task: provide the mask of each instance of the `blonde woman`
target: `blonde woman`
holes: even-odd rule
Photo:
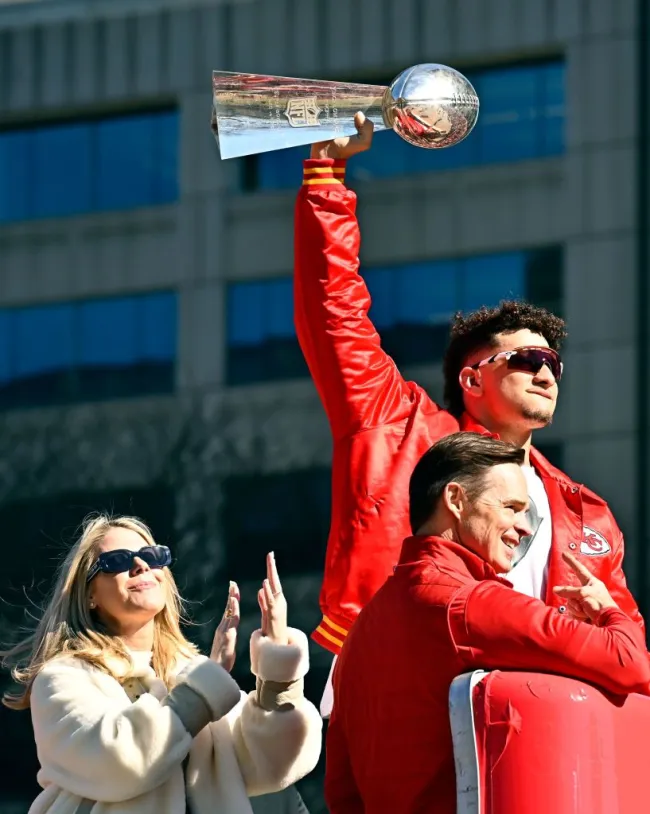
[[[256,691],[245,696],[231,677],[239,615],[238,587],[231,583],[226,611],[217,629],[209,658],[200,655],[182,633],[179,624],[181,601],[169,567],[172,559],[168,547],[156,545],[148,528],[136,518],[99,516],[87,522],[80,538],[63,563],[53,594],[34,635],[4,656],[15,665],[14,676],[22,685],[22,692],[2,699],[8,707],[31,710],[40,768],[38,780],[43,789],[28,814],[247,814],[252,811],[248,797],[282,790],[312,770],[320,757],[321,720],[316,708],[303,697],[302,680],[309,666],[305,634],[287,627],[287,608],[272,554],[267,557],[267,576],[258,595],[263,624],[250,641],[252,670],[256,677]]]

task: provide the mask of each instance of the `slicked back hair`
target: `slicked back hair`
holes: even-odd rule
[[[447,408],[455,417],[460,417],[464,410],[463,391],[459,382],[459,375],[469,357],[483,347],[489,353],[489,349],[497,346],[497,335],[513,333],[523,329],[527,329],[544,337],[551,348],[558,351],[566,335],[565,323],[562,319],[543,308],[519,301],[502,301],[498,307],[490,308],[484,307],[465,316],[459,312],[454,317],[450,331],[450,339],[443,363],[444,379],[444,400]]]
[[[471,500],[480,494],[486,475],[493,466],[510,463],[520,465],[524,462],[525,453],[523,449],[489,437],[470,432],[460,432],[445,437],[432,446],[420,459],[411,476],[409,487],[409,514],[412,533],[416,534],[433,514],[446,485],[452,482],[460,483],[467,491]]]

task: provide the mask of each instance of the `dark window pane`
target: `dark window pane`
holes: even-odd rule
[[[141,359],[170,361],[176,357],[177,317],[176,296],[170,292],[165,292],[141,297],[139,301],[140,313],[138,318],[141,323],[139,335],[141,345],[139,349]]]
[[[0,134],[0,222],[32,218],[59,217],[78,213],[163,204],[178,199],[178,111],[163,111],[109,117],[104,119],[53,124]]]
[[[112,299],[88,301],[79,306],[79,335],[78,364],[82,367],[117,366],[134,364],[138,359],[137,346],[138,316],[136,298],[117,298]]]
[[[489,307],[497,305],[501,300],[513,300],[524,299],[526,295],[525,257],[521,252],[480,256],[466,259],[463,263],[463,287],[461,303],[461,311],[473,311],[484,305]]]
[[[510,161],[532,157],[539,154],[538,141],[539,122],[537,117],[538,107],[539,68],[525,68],[496,70],[483,73],[477,79],[477,91],[482,104],[477,127],[477,137],[480,143],[480,156],[482,162],[491,162]]]
[[[162,112],[151,116],[151,124],[153,132],[154,151],[152,203],[157,204],[171,203],[179,198],[179,117],[177,111]]]
[[[471,312],[483,306],[497,306],[501,300],[528,300],[561,314],[562,284],[562,251],[560,246],[537,250],[493,254],[448,261],[427,261],[364,270],[363,274],[371,296],[370,318],[380,335],[382,346],[398,365],[428,363],[442,359],[447,345],[450,319],[456,311]],[[227,378],[230,385],[292,378],[309,375],[294,333],[291,277],[274,280],[230,285],[228,293],[228,333]]]
[[[0,310],[0,407],[41,406],[100,398],[112,398],[171,391],[174,386],[176,343],[176,297],[172,292],[156,293],[150,295],[107,299],[24,308]]]
[[[409,152],[418,149],[409,144],[392,132],[383,131],[376,134],[373,141],[372,149],[358,155],[349,163],[347,171],[352,179],[366,181],[390,176],[407,174],[409,167]]]
[[[395,277],[394,270],[390,268],[364,270],[363,275],[371,297],[371,306],[369,314],[372,321],[378,331],[394,326],[395,322],[395,299],[394,295]]]
[[[297,188],[302,182],[302,160],[309,158],[309,147],[295,147],[259,154],[257,158],[257,184],[259,189],[270,189]]]
[[[31,216],[31,209],[30,204],[32,188],[32,141],[30,132],[19,131],[0,134],[0,221],[6,222],[26,219]]]
[[[267,336],[271,338],[291,338],[295,336],[295,331],[293,317],[293,282],[292,278],[272,280],[265,284],[266,300],[265,304],[266,314]]]
[[[154,148],[154,131],[150,116],[142,115],[105,120],[96,125],[97,153],[97,208],[101,210],[122,209],[149,205],[154,202],[154,163],[156,159]]]
[[[274,550],[281,575],[288,575],[322,571],[330,518],[331,478],[330,469],[316,468],[280,474],[231,477],[225,481],[222,521],[226,552],[226,564],[224,570],[236,580],[263,579],[265,571],[265,557],[268,551]]]
[[[233,347],[246,346],[256,346],[264,342],[265,336],[264,299],[264,284],[258,282],[248,283],[232,284],[228,287],[228,344]]]
[[[32,176],[34,185],[33,200],[31,215],[37,218],[63,216],[92,210],[92,197],[91,128],[89,124],[76,124],[52,126],[33,131],[32,136],[32,153],[33,169]]]
[[[526,296],[528,300],[536,305],[544,307],[558,315],[562,314],[563,288],[563,251],[561,246],[555,246],[530,251],[526,253]]]
[[[541,81],[542,85],[541,104],[541,119],[543,140],[542,151],[544,155],[554,155],[563,154],[565,147],[565,94],[565,77],[566,73],[564,65],[560,63],[554,63],[541,67]]]

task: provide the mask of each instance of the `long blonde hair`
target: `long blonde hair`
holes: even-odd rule
[[[142,537],[145,545],[155,545],[151,531],[140,519],[126,516],[113,517],[101,514],[86,518],[79,539],[71,548],[61,565],[51,595],[35,631],[9,650],[1,653],[4,666],[11,666],[13,679],[24,687],[22,691],[4,694],[2,700],[5,706],[18,710],[28,708],[32,684],[44,665],[53,659],[66,655],[75,656],[116,677],[108,664],[117,660],[123,663],[128,671],[133,665],[128,651],[120,638],[109,633],[89,608],[87,574],[98,554],[98,545],[112,527],[132,530]],[[180,626],[183,603],[171,572],[165,567],[166,606],[155,616],[152,666],[159,678],[169,684],[177,657],[196,655],[197,649],[184,637]]]

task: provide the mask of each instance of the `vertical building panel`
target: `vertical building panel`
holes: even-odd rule
[[[399,71],[412,65],[418,51],[417,43],[418,39],[416,6],[417,0],[392,0],[386,9],[387,19],[384,20],[384,26],[388,27],[389,36],[387,38],[387,57],[393,67]]]
[[[455,11],[457,16],[458,36],[455,49],[459,57],[472,56],[485,52],[486,45],[484,36],[490,11],[489,5],[482,0],[456,0]]]
[[[264,73],[263,63],[260,45],[260,37],[264,34],[261,24],[261,2],[247,2],[233,5],[230,10],[230,16],[232,27],[229,33],[232,45],[233,66],[230,70],[256,73]]]
[[[510,49],[517,46],[517,32],[519,28],[519,19],[522,14],[522,4],[516,0],[490,0],[490,12],[487,16],[485,34],[486,32],[485,43],[490,49],[496,51]]]
[[[321,33],[325,38],[325,69],[332,78],[345,79],[356,65],[357,58],[356,53],[357,45],[353,27],[354,4],[346,0],[320,0],[322,9],[321,19],[324,29]]]
[[[35,41],[35,29],[31,28],[15,29],[12,35],[13,39],[11,51],[11,75],[12,79],[9,91],[8,107],[12,110],[19,110],[26,109],[35,104],[34,92],[35,86],[35,57],[34,53]]]
[[[215,7],[206,6],[196,10],[198,30],[194,39],[190,33],[182,35],[189,38],[187,46],[183,45],[182,58],[191,66],[196,65],[196,74],[193,78],[192,88],[207,91],[209,98],[211,83],[211,75],[213,70],[222,70],[229,71],[234,70],[233,65],[226,62],[227,56],[224,50],[224,43],[229,34],[225,29],[228,22],[226,8],[223,4]],[[184,32],[194,31],[189,23],[184,23]],[[191,62],[194,54],[194,63]]]
[[[290,16],[291,20],[290,57],[293,75],[304,78],[319,78],[318,74],[322,67],[320,56],[324,34],[319,25],[318,4],[319,0],[294,0],[293,12]]]
[[[520,26],[516,42],[521,46],[530,47],[545,45],[552,37],[551,32],[551,16],[548,6],[548,0],[526,0],[527,2],[519,4]]]
[[[42,98],[43,103],[49,106],[62,105],[69,102],[70,90],[66,85],[65,76],[66,55],[65,51],[66,41],[64,24],[54,23],[43,27],[43,45],[44,51],[43,55]]]
[[[358,39],[355,48],[357,52],[355,58],[360,68],[374,70],[383,68],[385,63],[383,5],[375,0],[358,0],[358,24],[355,34]]]
[[[79,20],[74,22],[73,27],[71,60],[72,66],[72,99],[74,103],[85,104],[94,100],[96,96],[98,54],[95,49],[95,23],[89,20]]]
[[[159,12],[153,14],[139,15],[135,21],[135,80],[134,85],[136,93],[143,95],[155,95],[161,91],[161,21]]]
[[[199,43],[195,42],[193,34],[192,11],[187,9],[174,10],[170,14],[169,25],[170,37],[169,60],[167,70],[167,80],[170,90],[177,91],[189,89],[194,85],[194,64],[196,60],[196,50],[199,49],[201,59],[205,59],[205,46],[208,37],[203,35]],[[204,18],[208,18],[208,13],[214,13],[215,9],[201,9]],[[204,19],[203,25],[208,25],[208,19]]]
[[[127,96],[129,92],[129,54],[130,40],[128,30],[127,20],[123,18],[107,20],[105,24],[106,48],[105,54],[106,60],[106,96],[113,99]]]
[[[421,36],[423,61],[436,62],[446,60],[452,52],[456,38],[455,27],[454,0],[423,0],[422,13],[422,31]]]
[[[288,0],[266,0],[260,10],[262,60],[263,72],[276,75],[286,75],[290,73],[289,66],[291,59],[291,54],[289,53],[290,27]]]

